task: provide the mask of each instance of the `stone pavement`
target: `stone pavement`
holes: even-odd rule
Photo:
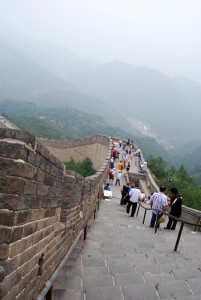
[[[87,235],[86,241],[80,240],[54,283],[54,299],[63,300],[131,300],[135,299],[138,300],[144,299],[151,300],[161,299],[194,300],[201,299],[201,282],[200,233],[193,233],[185,227],[177,253],[173,251],[179,227],[174,231],[167,231],[161,228],[155,235],[154,230],[149,228],[150,214],[147,215],[145,225],[142,225],[143,211],[141,207],[138,217],[130,218],[125,211],[125,207],[119,205],[119,188],[113,187],[114,198],[111,201],[101,200],[100,209],[97,215],[98,216]]]
[[[200,233],[195,233],[184,227],[177,253],[173,251],[179,229],[179,223],[175,231],[164,230],[163,227],[167,224],[162,224],[161,228],[155,234],[153,229],[149,228],[149,224],[152,213],[148,210],[144,226],[142,222],[144,211],[141,207],[138,217],[131,218],[125,211],[125,206],[120,206],[120,188],[112,185],[113,197],[110,201],[101,199],[100,208],[97,214],[97,219],[92,222],[85,241],[79,240],[70,257],[66,262],[55,281],[53,287],[53,300],[157,300],[161,299],[166,300],[196,300],[201,299],[201,259],[200,252],[201,238]]]

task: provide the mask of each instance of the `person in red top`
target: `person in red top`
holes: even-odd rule
[[[109,173],[109,183],[112,184],[113,184],[114,177],[115,173],[115,169],[114,168],[110,170]]]
[[[117,156],[117,152],[115,148],[112,153],[112,155],[114,159],[115,160]]]

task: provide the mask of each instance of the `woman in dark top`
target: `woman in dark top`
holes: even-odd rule
[[[170,189],[171,195],[171,206],[170,215],[174,216],[178,218],[181,216],[182,208],[182,197],[178,194],[178,190],[176,188],[172,188]],[[177,222],[177,221],[169,217],[169,220],[167,224],[167,227],[164,228],[167,229],[175,230]]]

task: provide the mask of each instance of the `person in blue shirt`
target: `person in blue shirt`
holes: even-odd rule
[[[108,182],[104,188],[104,190],[112,191],[111,190]]]

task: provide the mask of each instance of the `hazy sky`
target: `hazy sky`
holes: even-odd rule
[[[200,58],[201,48],[201,0],[0,0],[0,33],[24,34],[55,42],[68,48],[83,56],[91,56],[102,61],[109,61],[117,59],[130,62],[136,65],[146,65],[157,69],[170,75],[183,75],[187,77],[196,79],[201,83],[201,62]]]

